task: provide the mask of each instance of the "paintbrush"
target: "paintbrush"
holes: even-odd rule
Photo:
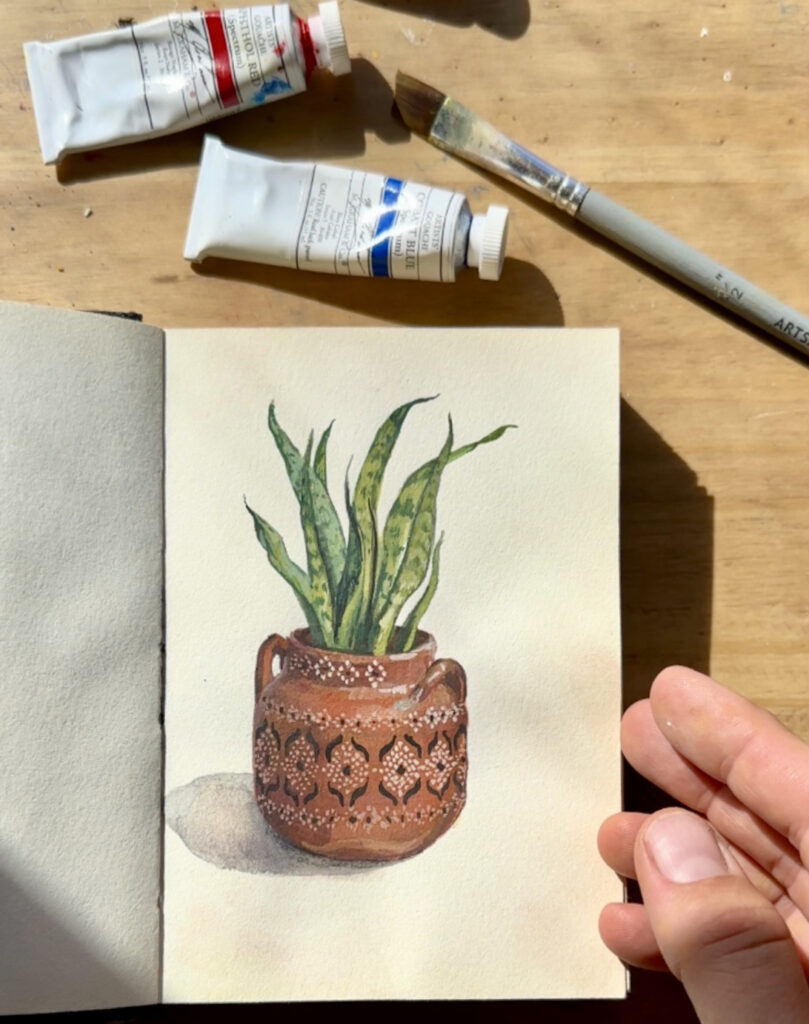
[[[455,100],[402,72],[396,73],[395,102],[406,125],[439,148],[479,166],[527,189],[656,267],[809,357],[809,318],[788,307],[716,261],[541,159],[498,131]]]

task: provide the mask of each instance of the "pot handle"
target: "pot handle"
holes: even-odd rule
[[[274,678],[272,669],[273,661],[277,655],[282,668],[288,649],[288,640],[279,634],[272,634],[262,643],[258,651],[255,673],[255,694],[256,700],[263,690]]]
[[[434,661],[430,666],[416,691],[413,695],[414,702],[419,702],[427,698],[443,682],[453,693],[460,704],[465,701],[467,692],[466,675],[462,666],[456,660],[446,658]]]

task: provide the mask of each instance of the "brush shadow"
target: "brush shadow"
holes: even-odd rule
[[[201,277],[235,280],[286,293],[384,322],[414,325],[481,326],[493,325],[560,326],[564,324],[563,312],[557,295],[550,282],[536,266],[524,261],[506,259],[500,282],[481,281],[475,271],[462,269],[455,284],[354,278],[272,267],[260,264],[211,258],[192,268]]]
[[[416,17],[424,18],[458,27],[469,27],[476,24],[498,36],[508,39],[517,39],[525,33],[530,23],[531,15],[529,0],[383,0],[382,0],[362,0],[370,5]]]
[[[228,145],[283,159],[328,160],[360,155],[366,150],[366,133],[390,145],[406,142],[411,137],[405,126],[392,116],[393,88],[371,62],[360,58],[352,61],[352,74],[338,77],[322,71],[315,72],[306,92],[180,132],[150,140],[69,155],[57,167],[57,179],[62,185],[198,164],[204,135],[212,132]]]

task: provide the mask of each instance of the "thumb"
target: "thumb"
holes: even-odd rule
[[[742,875],[730,851],[704,819],[685,810],[671,809],[654,814],[641,829],[635,842],[635,863],[645,906],[658,946],[669,968],[682,981],[702,1024],[777,1024],[809,1023],[809,988],[785,922],[772,904]]]

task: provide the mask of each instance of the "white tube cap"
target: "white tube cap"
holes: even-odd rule
[[[485,215],[473,215],[468,238],[466,261],[468,266],[478,268],[480,278],[486,280],[499,280],[503,267],[507,239],[509,211],[505,206],[491,205]]]
[[[319,4],[319,14],[307,19],[315,52],[318,67],[328,68],[336,76],[347,74],[351,71],[351,64],[337,0],[328,0]]]

